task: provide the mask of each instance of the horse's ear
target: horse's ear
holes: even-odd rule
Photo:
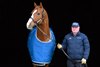
[[[43,6],[41,1],[40,4],[41,9]]]
[[[34,7],[38,6],[37,5],[34,1]]]

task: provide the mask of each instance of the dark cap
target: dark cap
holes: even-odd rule
[[[77,22],[73,22],[71,27],[79,27],[79,23]]]

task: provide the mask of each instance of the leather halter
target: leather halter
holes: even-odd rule
[[[38,19],[40,20],[34,21],[35,20],[31,17],[30,17],[35,24],[37,24],[42,20],[43,22],[44,18],[44,8],[42,11],[42,18]]]
[[[42,18],[41,18],[37,21],[33,21],[35,20],[31,17],[32,20],[36,26],[47,38],[52,39],[48,37],[50,36],[44,32],[37,24],[41,22],[39,21],[42,20],[41,24],[43,22],[44,18],[44,10],[43,8],[42,14]]]

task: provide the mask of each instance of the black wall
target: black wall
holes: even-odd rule
[[[0,59],[0,65],[4,66],[7,65],[5,66],[23,67],[27,66],[28,67],[32,67],[32,66],[29,54],[27,48],[27,40],[28,34],[30,31],[26,29],[26,23],[31,15],[31,12],[34,8],[34,3],[35,1],[38,5],[40,1],[42,2],[44,7],[47,11],[49,16],[49,20],[50,26],[53,30],[55,34],[57,42],[57,43],[61,43],[65,35],[66,34],[70,32],[70,28],[71,24],[73,21],[77,21],[79,22],[81,27],[80,31],[84,33],[88,36],[90,42],[91,50],[89,58],[87,63],[89,67],[97,67],[97,65],[99,65],[99,45],[99,25],[100,24],[99,21],[100,18],[99,13],[99,6],[98,2],[91,1],[71,0],[34,0],[13,0],[7,1],[3,0],[0,5],[0,25],[2,30],[1,31],[1,41],[2,39],[0,46],[1,44],[0,49],[1,54]],[[66,67],[66,57],[61,51],[56,48],[52,61],[50,65],[52,67]]]

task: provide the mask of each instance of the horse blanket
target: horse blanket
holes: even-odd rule
[[[37,28],[36,27],[29,33],[28,40],[28,47],[29,53],[31,57],[32,62],[37,63],[42,63],[49,64],[51,62],[55,49],[56,45],[55,40],[56,42],[55,37],[53,32],[50,28],[50,37],[51,39],[47,42],[40,41],[37,37]]]

